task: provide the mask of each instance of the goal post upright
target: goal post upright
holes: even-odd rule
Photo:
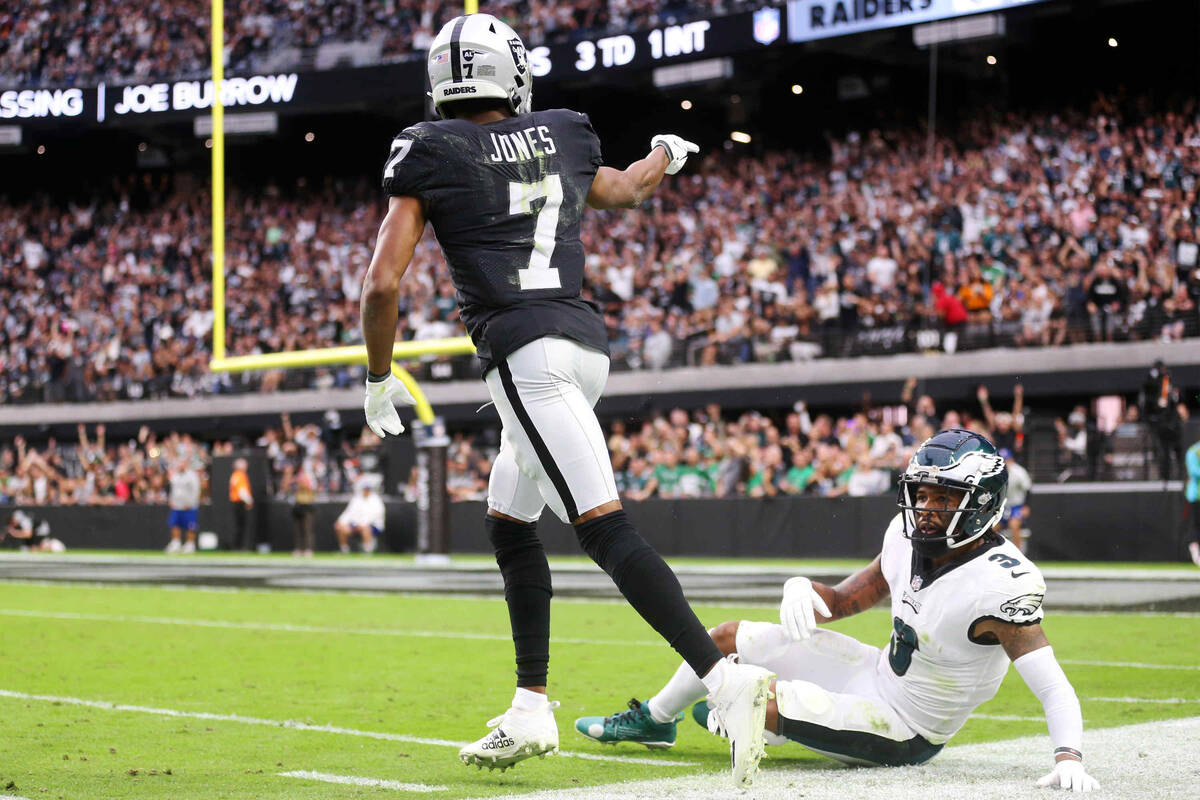
[[[213,89],[211,109],[212,126],[211,141],[211,181],[212,288],[213,302],[212,352],[215,362],[224,359],[226,350],[225,325],[225,190],[224,182],[225,160],[222,93],[223,75],[224,6],[222,0],[211,0],[211,66]]]

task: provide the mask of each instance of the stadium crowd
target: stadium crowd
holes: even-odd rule
[[[209,74],[210,6],[201,0],[162,0],[150,4],[125,0],[85,0],[73,4],[56,0],[35,0],[0,8],[0,87],[69,86],[108,81],[136,82],[204,77]],[[229,74],[321,64],[314,51],[324,45],[358,45],[371,62],[423,57],[435,31],[461,11],[462,3],[437,0],[337,0],[320,4],[295,0],[229,0],[225,4],[225,63]],[[570,0],[562,3],[539,0],[485,0],[479,8],[508,22],[530,47],[598,34],[640,29],[701,16],[715,16],[769,4],[752,0],[670,0],[664,3],[641,0]]]
[[[994,410],[984,389],[972,411],[949,410],[940,415],[930,397],[916,394],[915,378],[904,387],[904,406],[887,409],[869,406],[849,416],[811,415],[802,401],[786,413],[773,415],[753,411],[732,415],[715,405],[691,413],[678,408],[637,422],[617,420],[608,424],[608,442],[620,493],[630,499],[700,497],[766,496],[807,493],[822,496],[881,494],[892,490],[894,472],[902,468],[915,446],[941,427],[967,427],[987,434],[1001,446],[1020,454],[1024,444],[1022,394],[1018,385],[1012,412]],[[385,472],[381,442],[365,427],[356,432],[344,427],[339,414],[330,410],[319,423],[295,425],[285,413],[279,425],[248,439],[201,444],[185,433],[160,436],[144,426],[128,441],[111,442],[104,426],[78,426],[75,444],[50,439],[36,448],[19,437],[0,449],[0,503],[21,506],[52,505],[154,504],[167,502],[169,471],[186,465],[205,474],[213,456],[229,455],[247,446],[261,448],[270,467],[271,491],[285,498],[298,475],[319,495],[349,494],[362,476]],[[447,455],[447,486],[451,501],[485,500],[491,464],[496,454],[495,433],[455,433]],[[415,497],[415,473],[406,491]]]
[[[711,153],[693,174],[670,182],[641,210],[588,213],[583,232],[590,284],[585,291],[606,313],[615,369],[755,362],[926,349],[1059,345],[1080,341],[1177,340],[1200,332],[1200,197],[1200,132],[1195,101],[1173,112],[1123,115],[1103,97],[1089,113],[972,118],[953,140],[942,139],[932,181],[920,133],[871,131],[831,141],[828,161],[775,152],[759,158]],[[0,304],[8,310],[0,327],[0,396],[7,402],[83,401],[353,385],[359,378],[357,367],[216,377],[207,371],[212,321],[208,262],[208,198],[195,177],[179,175],[120,179],[104,197],[85,204],[0,202]],[[228,342],[232,355],[357,343],[358,294],[380,215],[380,196],[372,182],[328,179],[322,183],[229,192],[227,211]],[[399,337],[419,340],[460,334],[454,291],[432,235],[423,238],[402,288]]]

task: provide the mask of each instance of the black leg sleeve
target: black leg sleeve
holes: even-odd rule
[[[662,558],[634,529],[622,509],[575,526],[580,544],[590,557],[610,575],[621,592],[633,607],[684,659],[699,677],[705,675],[723,656],[688,604],[677,578]]]
[[[536,524],[507,520],[489,514],[485,518],[485,526],[504,580],[505,592],[516,655],[517,686],[546,686],[549,655],[550,605],[552,592],[550,571],[544,550],[536,532]]]

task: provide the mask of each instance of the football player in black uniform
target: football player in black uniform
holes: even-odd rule
[[[706,685],[714,711],[730,734],[734,778],[741,785],[750,783],[763,751],[763,730],[770,672],[725,659],[687,603],[675,574],[632,527],[619,502],[605,440],[593,409],[603,389],[609,366],[605,328],[598,308],[580,297],[585,262],[579,229],[584,208],[636,207],[657,188],[664,175],[677,173],[697,146],[671,134],[653,137],[650,154],[621,171],[603,165],[599,142],[586,115],[568,110],[531,111],[531,75],[523,42],[509,26],[487,14],[472,14],[450,21],[432,42],[427,63],[433,100],[442,120],[412,125],[393,140],[382,183],[390,198],[361,295],[362,328],[369,355],[365,408],[368,423],[379,436],[404,430],[392,402],[412,404],[412,396],[390,372],[400,282],[428,220],[432,224],[457,289],[460,315],[484,364],[484,379],[503,423],[502,446],[491,473],[485,525],[502,573],[516,651],[517,689],[510,709],[489,723],[493,731],[459,752],[463,763],[505,768],[527,758],[557,751],[559,734],[546,695],[551,574],[535,525],[545,505],[575,527],[581,546],[612,578],[628,601],[682,656]]]

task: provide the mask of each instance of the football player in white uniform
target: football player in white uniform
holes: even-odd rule
[[[993,529],[1003,513],[1007,480],[1005,464],[989,441],[972,432],[947,429],[921,444],[900,480],[898,514],[886,530],[881,554],[868,566],[833,588],[798,576],[785,583],[780,623],[727,621],[710,632],[722,651],[777,673],[766,721],[769,744],[791,740],[848,764],[911,765],[931,759],[957,733],[974,709],[994,696],[1011,662],[1043,705],[1053,746],[1054,769],[1037,784],[1087,792],[1099,786],[1082,765],[1082,718],[1078,700],[1041,627],[1044,581],[1037,567]],[[681,711],[704,696],[704,688],[684,664],[658,694],[644,704],[632,699],[629,710],[606,717],[582,717],[575,722],[578,732],[599,742],[635,741],[651,747],[671,747]],[[883,651],[836,632],[817,628],[815,622],[839,619],[869,609],[890,594],[893,620],[890,645]],[[692,709],[696,720],[718,733],[721,725],[710,721],[704,702]]]

